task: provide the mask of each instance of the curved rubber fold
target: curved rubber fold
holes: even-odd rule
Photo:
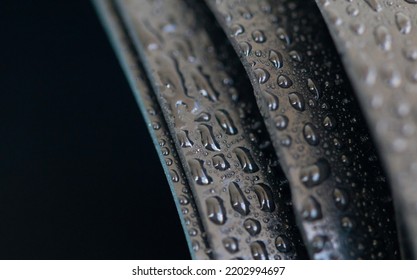
[[[296,217],[311,259],[393,259],[399,256],[392,205],[389,190],[366,126],[329,35],[314,1],[292,1],[206,0],[208,5],[217,18],[239,56],[251,80],[258,105],[264,119],[280,162],[290,182]]]

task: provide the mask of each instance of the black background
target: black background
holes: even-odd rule
[[[0,259],[187,259],[189,255],[171,195],[146,127],[126,80],[90,1],[8,1],[2,0],[0,7]]]

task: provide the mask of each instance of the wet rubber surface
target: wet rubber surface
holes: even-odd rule
[[[368,120],[376,142],[390,178],[399,226],[401,230],[402,244],[406,257],[416,258],[417,246],[415,239],[417,235],[417,190],[415,182],[417,181],[417,156],[416,117],[415,110],[417,103],[417,73],[416,63],[417,57],[417,1],[403,0],[384,1],[378,0],[356,1],[342,1],[320,0],[318,4],[334,39],[364,112]]]
[[[327,22],[323,18],[315,2],[298,0],[262,1],[236,0],[207,0],[203,2],[174,0],[140,1],[126,0],[98,1],[98,6],[107,7],[107,27],[145,117],[152,128],[151,132],[169,179],[193,258],[234,259],[291,259],[308,257],[315,259],[395,259],[400,257],[395,217],[390,189],[394,192],[397,204],[397,216],[405,246],[409,241],[406,236],[412,236],[413,223],[411,210],[414,194],[411,185],[404,182],[413,176],[391,166],[400,161],[404,164],[404,150],[413,134],[413,122],[404,122],[409,118],[412,104],[407,102],[412,90],[413,74],[406,83],[401,71],[412,74],[412,64],[402,68],[391,61],[401,54],[404,61],[417,60],[412,47],[413,39],[394,40],[390,32],[395,27],[400,39],[414,30],[408,4],[396,5],[397,10],[384,13],[384,7],[389,4],[376,1],[364,1],[357,4],[350,1],[318,1]],[[378,23],[367,40],[373,40],[376,47],[372,50],[358,38],[368,30],[363,21],[374,14],[373,20]],[[384,108],[385,94],[395,89],[405,91],[397,100],[398,107]],[[402,184],[401,190],[390,188],[375,147],[376,142],[393,185]],[[387,130],[392,126],[402,131],[404,137],[389,138]],[[343,65],[326,26],[329,25],[338,47],[342,52]],[[398,41],[403,48],[397,53],[393,52]],[[376,52],[377,48],[388,56],[384,59]],[[371,137],[366,120],[369,121],[375,140]],[[385,65],[375,66],[385,59],[391,60]],[[396,116],[396,122],[389,122],[392,115]],[[393,13],[390,21],[383,19]],[[384,21],[389,27],[379,25]]]
[[[251,80],[256,97],[282,166],[290,182],[297,219],[311,257],[320,259],[393,258],[399,256],[395,239],[396,234],[394,220],[383,217],[380,213],[393,214],[387,186],[364,122],[344,73],[324,24],[313,1],[275,1],[207,0],[240,57]]]

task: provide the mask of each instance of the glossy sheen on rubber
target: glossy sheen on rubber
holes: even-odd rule
[[[254,131],[262,130],[262,122],[251,117],[251,104],[244,101],[249,92],[237,91],[219,58],[222,54],[218,54],[204,28],[205,18],[197,18],[192,9],[179,0],[136,1],[129,0],[116,1],[126,24],[144,62],[171,132],[188,179],[215,259],[243,258],[264,259],[292,259],[298,256],[300,241],[291,216],[291,205],[284,193],[284,186],[278,185],[284,179],[277,177],[268,160],[269,156],[265,155]]]
[[[326,0],[317,2],[326,21],[340,53],[352,83],[356,90],[364,112],[368,120],[391,181],[397,217],[402,235],[403,248],[406,257],[417,258],[417,244],[416,240],[417,232],[417,165],[417,117],[416,113],[417,101],[417,1],[405,0],[397,0],[385,1],[377,0],[369,1],[335,1]]]
[[[221,0],[206,0],[235,48],[251,80],[260,110],[263,115],[282,166],[290,182],[296,214],[310,257],[318,259],[389,259],[398,258],[395,225],[392,219],[393,212],[387,185],[374,151],[363,119],[341,66],[327,30],[313,1],[281,0],[277,1]]]
[[[170,185],[177,207],[179,216],[182,222],[186,238],[190,247],[191,254],[194,259],[209,259],[209,251],[206,245],[205,234],[197,213],[193,196],[176,152],[171,135],[168,130],[166,123],[160,111],[160,107],[156,100],[152,91],[148,84],[137,56],[132,48],[132,43],[123,28],[114,6],[111,1],[95,0],[94,2],[104,25],[115,49],[122,66],[128,78],[143,115],[148,127]],[[144,193],[146,198],[146,189]]]

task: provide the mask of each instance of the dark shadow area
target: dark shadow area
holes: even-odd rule
[[[91,3],[85,0],[67,2],[45,1],[3,1],[0,5],[0,98],[0,259],[180,259],[189,258],[189,254],[171,194],[156,153],[130,89]]]

